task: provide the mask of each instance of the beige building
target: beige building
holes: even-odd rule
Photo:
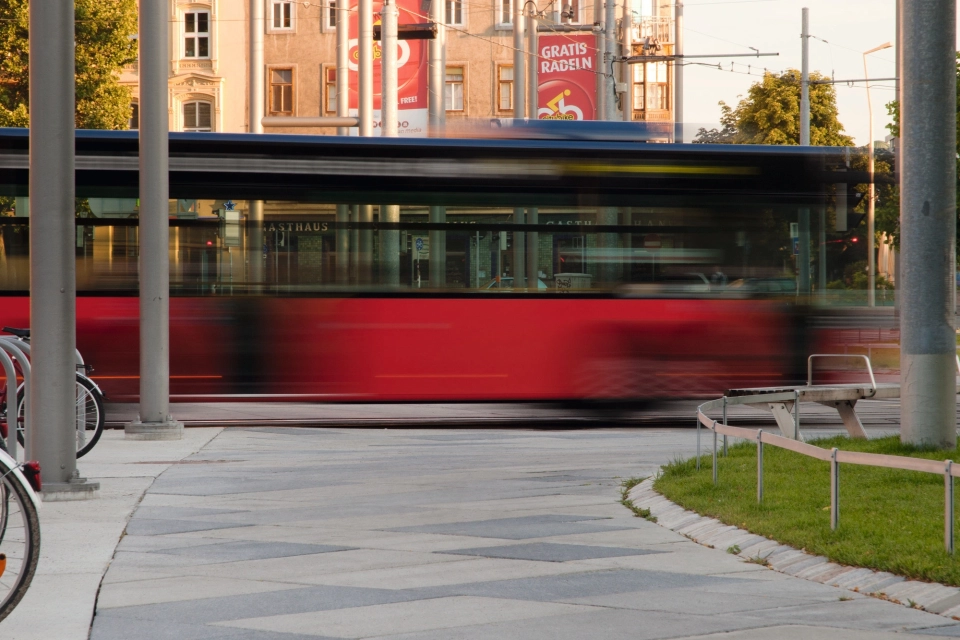
[[[168,102],[170,131],[205,131],[246,132],[248,108],[249,0],[169,0],[170,29]],[[264,67],[264,114],[272,116],[314,116],[335,115],[336,76],[335,69],[335,0],[262,0],[265,4]],[[515,0],[444,0],[447,21],[445,101],[448,127],[453,128],[469,119],[513,116],[513,16]],[[632,65],[634,80],[634,120],[668,121],[672,119],[672,72],[667,62]],[[634,1],[634,32],[635,52],[656,40],[662,54],[672,53],[672,19],[663,13],[671,10],[655,0]],[[565,0],[562,23],[593,24],[595,19],[592,3],[581,0]],[[130,126],[138,126],[137,69],[135,63],[125,70],[120,80],[133,88],[135,103]],[[266,133],[334,133],[332,129],[267,127]],[[553,2],[538,0],[547,23],[553,14]]]

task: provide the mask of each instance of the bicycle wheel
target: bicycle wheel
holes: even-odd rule
[[[3,536],[0,542],[0,622],[8,615],[24,596],[36,571],[39,559],[40,547],[40,530],[37,509],[18,479],[11,472],[0,481],[0,503],[2,503],[5,516]],[[0,467],[0,473],[6,472],[6,468]]]
[[[81,457],[90,451],[96,445],[102,434],[105,422],[105,414],[103,404],[103,398],[92,381],[78,373],[76,377],[76,414],[77,458]],[[18,437],[19,444],[24,445],[25,441],[23,430],[24,424],[23,388],[18,389],[18,417],[17,421]]]

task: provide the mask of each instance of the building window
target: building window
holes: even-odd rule
[[[273,0],[272,5],[272,30],[291,30],[293,27],[293,2]]]
[[[288,116],[293,114],[293,68],[275,68],[270,70],[270,115]]]
[[[655,62],[653,63],[645,63],[645,79],[646,83],[645,98],[645,103],[641,102],[647,110],[669,110],[668,71],[666,62]]]
[[[461,65],[456,67],[446,67],[444,97],[446,111],[464,111],[464,69]]]
[[[182,104],[183,126],[183,131],[188,132],[208,132],[212,131],[212,106],[210,102],[202,101],[189,101]]]
[[[497,67],[498,84],[497,89],[497,100],[498,110],[503,111],[509,111],[513,109],[513,100],[514,70],[512,65],[501,65]]]
[[[327,4],[325,27],[329,30],[336,30],[337,15],[336,4],[335,0],[329,0]]]
[[[210,58],[210,28],[209,12],[203,11],[193,11],[184,14],[184,58]]]
[[[336,68],[329,67],[324,70],[324,92],[325,100],[324,104],[325,112],[329,114],[335,114],[337,111],[337,104],[336,81],[337,73]]]
[[[128,128],[131,130],[139,130],[139,104],[136,102],[131,102],[131,116],[128,122]]]
[[[495,5],[497,8],[497,15],[496,22],[497,26],[502,28],[509,27],[513,24],[514,10],[513,0],[499,0]]]
[[[463,0],[445,0],[445,21],[447,25],[461,26],[465,25],[464,21]]]

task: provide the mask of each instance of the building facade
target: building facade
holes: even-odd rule
[[[248,132],[249,0],[169,0],[169,69],[168,98],[170,131]],[[336,116],[336,0],[259,0],[264,2],[264,79],[263,112],[269,116]],[[455,131],[468,120],[514,116],[513,24],[515,0],[498,0],[492,4],[476,0],[443,0],[446,20],[445,77],[445,100],[447,128]],[[630,65],[633,76],[633,120],[672,121],[672,69],[667,61]],[[633,19],[634,54],[651,53],[672,54],[673,24],[669,7],[652,0],[634,4]],[[553,1],[538,0],[543,24],[551,24],[559,14],[561,24],[593,25],[597,21],[592,2],[569,0],[555,13]],[[125,69],[120,81],[132,88],[134,97],[131,128],[138,127],[138,75],[136,63]],[[264,130],[269,133],[298,133],[333,134],[335,129],[270,126]],[[422,21],[428,21],[429,7],[423,4]]]

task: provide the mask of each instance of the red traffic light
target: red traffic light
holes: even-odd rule
[[[207,246],[211,246],[213,245],[213,241],[212,240],[209,240],[205,242]]]
[[[858,238],[857,237],[853,237],[852,239],[851,237],[851,242],[855,243],[858,242]]]

